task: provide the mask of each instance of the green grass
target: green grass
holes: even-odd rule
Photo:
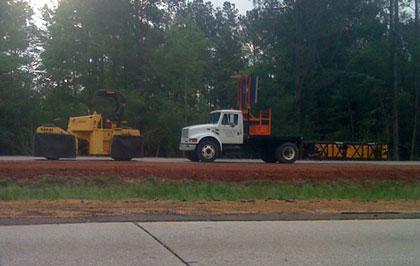
[[[107,178],[98,177],[82,179],[49,177],[45,177],[34,182],[22,184],[17,183],[11,179],[3,179],[0,183],[0,200],[47,200],[70,199],[105,200],[120,200],[132,198],[168,200],[225,200],[229,201],[267,199],[351,199],[357,200],[400,199],[420,199],[420,183],[403,183],[387,181],[382,182],[346,183],[307,182],[299,183],[267,182],[228,183],[186,181],[174,182],[149,178],[145,180],[132,182],[112,176]]]

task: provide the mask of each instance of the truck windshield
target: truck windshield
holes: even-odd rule
[[[221,113],[219,112],[215,112],[217,113],[211,113],[208,121],[208,124],[217,124],[219,120]]]

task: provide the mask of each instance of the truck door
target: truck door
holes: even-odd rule
[[[241,144],[243,141],[243,137],[242,128],[239,122],[239,114],[229,113],[224,113],[219,128],[220,134],[220,138],[223,144]]]

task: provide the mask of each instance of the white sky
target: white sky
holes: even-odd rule
[[[241,14],[245,14],[246,12],[247,11],[252,9],[253,7],[252,0],[229,0],[229,2],[234,3],[239,10]],[[224,0],[210,0],[213,4],[215,6],[223,6],[223,3],[226,1]]]

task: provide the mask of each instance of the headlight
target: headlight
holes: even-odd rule
[[[189,129],[183,129],[182,132],[182,138],[188,138],[189,133]]]

